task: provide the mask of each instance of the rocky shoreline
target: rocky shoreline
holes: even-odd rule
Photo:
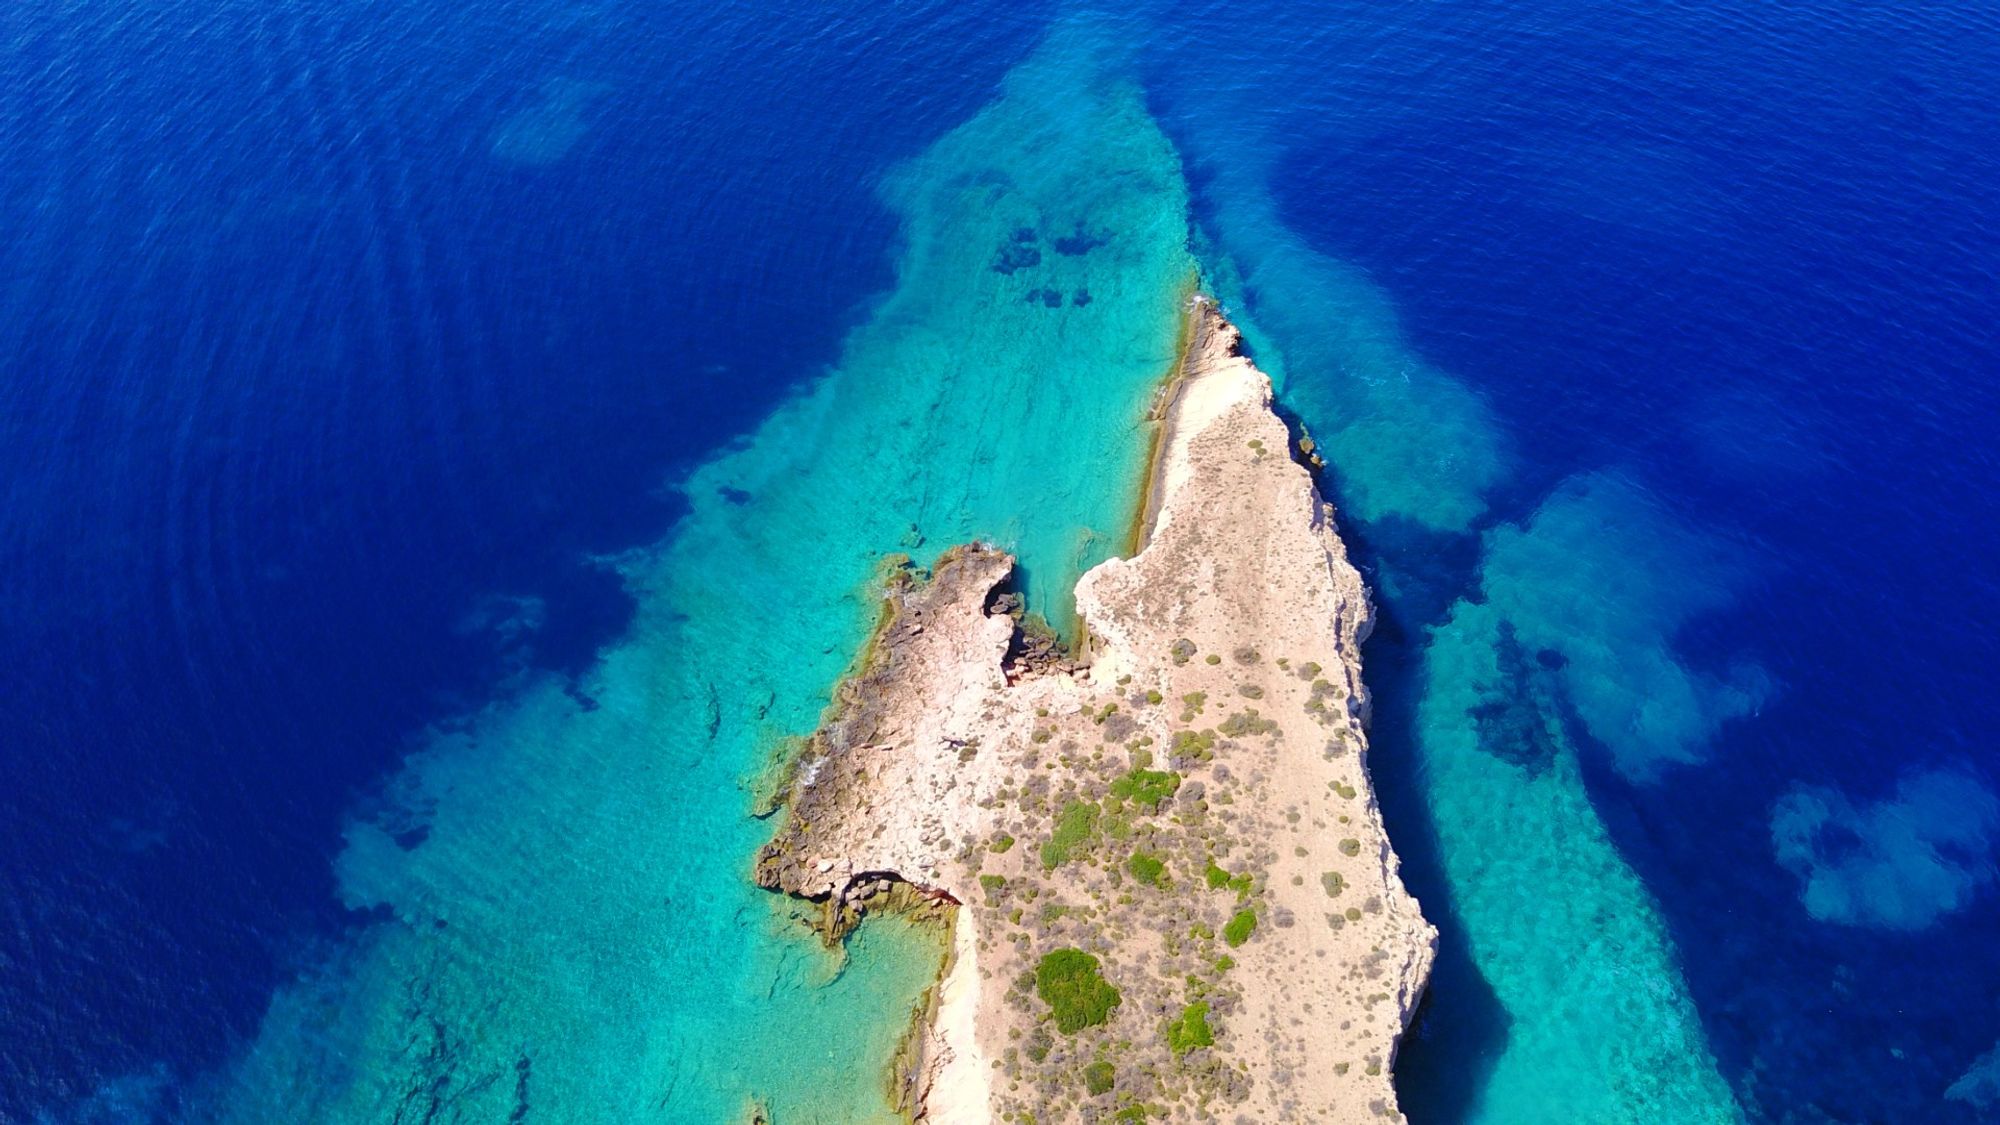
[[[1241,355],[1239,336],[1210,302],[1196,300],[1187,358],[1163,395],[1138,555],[1094,567],[1076,589],[1085,641],[1072,659],[1024,614],[1008,554],[980,543],[949,550],[926,575],[906,565],[891,571],[885,616],[867,652],[791,768],[782,822],[756,861],[759,884],[816,903],[821,934],[836,942],[872,910],[927,911],[952,932],[953,957],[899,1066],[900,1105],[921,1121],[1295,1120],[1344,1122],[1399,1118],[1389,1068],[1429,971],[1436,935],[1402,885],[1365,770],[1367,702],[1358,653],[1371,621],[1369,598],[1271,401],[1269,381]]]

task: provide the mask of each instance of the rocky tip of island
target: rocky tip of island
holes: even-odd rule
[[[1294,439],[1272,409],[1270,383],[1241,353],[1239,336],[1211,301],[1195,302],[1186,350],[1161,398],[1138,553],[1093,567],[1076,590],[1083,635],[1074,655],[1037,624],[1012,585],[1013,558],[988,544],[949,550],[925,572],[904,564],[890,574],[880,626],[786,778],[784,816],[755,863],[758,883],[817,905],[815,928],[837,941],[872,911],[919,911],[950,936],[952,954],[890,1076],[900,1107],[928,1121],[1396,1120],[1391,1064],[1429,972],[1436,936],[1403,886],[1369,783],[1359,645],[1371,622],[1370,601]]]

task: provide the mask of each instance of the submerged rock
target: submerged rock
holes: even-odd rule
[[[610,91],[610,87],[602,83],[558,77],[544,84],[539,101],[519,110],[503,121],[493,133],[490,147],[493,156],[510,163],[539,166],[553,164],[563,159],[590,132],[592,106]]]

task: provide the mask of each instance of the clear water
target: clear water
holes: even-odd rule
[[[1999,1086],[2000,781],[1991,749],[1993,325],[1996,21],[1984,9],[1864,11],[1714,5],[1622,10],[1544,4],[1158,6],[1119,14],[1013,7],[661,12],[532,3],[507,9],[161,4],[136,13],[26,7],[0,22],[0,235],[16,267],[0,285],[4,863],[10,919],[0,957],[0,1119],[729,1120],[760,1098],[784,1121],[881,1119],[881,1066],[938,959],[935,943],[885,923],[830,956],[749,885],[748,779],[781,737],[807,730],[872,617],[869,582],[882,557],[984,536],[1022,554],[1032,596],[1060,621],[1070,580],[1119,545],[1132,512],[1145,406],[1196,271],[1231,306],[1290,410],[1328,453],[1345,527],[1380,594],[1375,767],[1408,880],[1444,933],[1438,975],[1398,1074],[1413,1121],[1992,1120]]]

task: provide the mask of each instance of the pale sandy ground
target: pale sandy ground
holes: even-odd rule
[[[941,559],[932,582],[911,588],[804,760],[784,826],[760,860],[759,881],[798,894],[852,905],[897,878],[957,901],[955,954],[922,1049],[919,1116],[930,1122],[986,1122],[1027,1110],[1037,1122],[1106,1120],[1120,1107],[1152,1105],[1177,1120],[1362,1122],[1397,1118],[1389,1067],[1430,968],[1436,935],[1402,885],[1365,770],[1367,701],[1357,649],[1370,624],[1370,602],[1308,473],[1288,455],[1289,433],[1270,408],[1270,382],[1237,352],[1236,331],[1205,305],[1184,374],[1165,406],[1144,550],[1092,569],[1079,584],[1076,602],[1090,638],[1086,668],[1009,666],[1014,619],[987,609],[1013,562],[993,548],[970,548]],[[1104,1025],[1056,1033],[1030,976],[1041,956],[1060,947],[1090,951],[1122,997]],[[1175,773],[1179,788],[1154,810],[1117,798],[1110,786],[1137,766]],[[1196,1000],[1207,1005],[1214,1045],[1175,1054],[1165,1031]],[[1066,809],[1095,808],[1096,824],[1064,863],[1042,852]],[[1225,923],[1241,909],[1255,913],[1256,929],[1237,947],[1222,940]],[[1159,886],[1140,882],[1127,864],[1139,852],[1165,863]],[[1111,1064],[1111,1088],[1092,1093],[1083,1078],[1088,1064]],[[1242,882],[1217,889],[1203,878],[1209,864]]]

